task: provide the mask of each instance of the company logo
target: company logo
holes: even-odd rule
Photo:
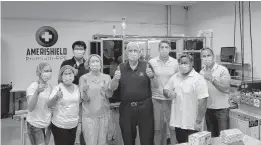
[[[38,44],[44,47],[50,47],[54,45],[57,41],[58,39],[58,35],[57,31],[53,28],[49,26],[44,26],[40,28],[39,28],[36,33],[35,38],[36,36],[36,40]]]
[[[142,72],[140,72],[139,76],[144,76],[144,73]]]
[[[36,33],[35,36],[37,42],[41,47],[28,47],[26,53],[26,58],[25,56],[26,61],[45,60],[62,60],[66,59],[67,55],[67,48],[61,47],[54,47],[54,48],[51,46],[55,45],[58,39],[58,35],[57,31],[53,28],[49,26],[44,26],[40,28],[39,28]]]

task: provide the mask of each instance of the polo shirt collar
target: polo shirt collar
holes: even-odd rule
[[[140,60],[138,60],[138,64],[136,68],[135,67],[134,71],[137,70],[140,65]],[[128,60],[127,62],[127,68],[132,70],[131,66],[130,65]]]
[[[188,75],[189,77],[193,77],[195,73],[195,71],[193,67],[191,71]]]
[[[190,73],[189,73],[187,77],[193,77],[195,73],[195,71],[193,67]],[[182,76],[181,72],[180,71],[178,75],[181,76]]]
[[[169,59],[165,62],[168,63],[172,62],[172,60],[170,56],[169,55]],[[163,62],[162,59],[161,61],[159,55],[157,58],[158,63],[159,62]]]

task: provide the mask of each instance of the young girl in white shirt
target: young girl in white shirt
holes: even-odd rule
[[[53,114],[51,122],[51,130],[53,134],[54,138],[55,145],[74,145],[79,117],[80,92],[78,86],[74,84],[73,83],[75,74],[76,76],[76,71],[72,66],[66,65],[61,68],[58,76],[58,80],[59,84],[55,86],[50,96],[49,103],[48,101],[48,106],[53,109]]]
[[[49,142],[51,133],[49,129],[49,127],[51,120],[51,110],[48,108],[47,103],[52,90],[52,88],[50,84],[48,84],[48,80],[50,80],[52,75],[52,70],[51,66],[47,63],[41,63],[37,66],[36,73],[39,78],[38,80],[29,85],[29,86],[26,91],[26,95],[28,104],[27,125],[29,138],[32,145],[47,145]]]

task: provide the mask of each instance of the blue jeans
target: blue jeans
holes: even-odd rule
[[[48,128],[50,127],[46,128],[38,128],[33,126],[29,123],[27,121],[27,127],[29,139],[31,143],[31,145],[48,145],[50,139],[51,133],[50,129]]]
[[[207,109],[206,114],[206,118],[207,130],[212,133],[212,137],[218,137],[220,135],[220,131],[224,130],[229,129],[229,108],[224,108],[226,109]]]

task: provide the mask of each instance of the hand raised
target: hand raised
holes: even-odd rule
[[[149,78],[153,78],[154,76],[154,74],[152,70],[149,66],[149,63],[147,63],[146,73]]]
[[[60,87],[56,94],[57,98],[60,99],[63,97],[63,93],[62,92]]]
[[[169,97],[169,98],[174,99],[177,97],[177,92],[176,94],[175,88],[172,90],[170,90]]]
[[[40,84],[40,81],[36,82],[38,83],[38,86],[36,91],[39,93],[43,92],[47,86],[46,84]]]
[[[204,74],[204,78],[208,81],[212,81],[213,78],[211,73],[210,72],[206,72],[208,73]]]
[[[86,92],[88,91],[90,87],[88,86],[90,85],[85,84],[83,87],[83,91]]]
[[[116,70],[114,75],[114,79],[119,80],[120,80],[121,76],[120,68],[121,67],[117,66],[117,70]]]
[[[104,81],[102,88],[101,86],[101,95],[104,96],[106,95],[106,91],[108,91],[108,83],[107,85]]]

